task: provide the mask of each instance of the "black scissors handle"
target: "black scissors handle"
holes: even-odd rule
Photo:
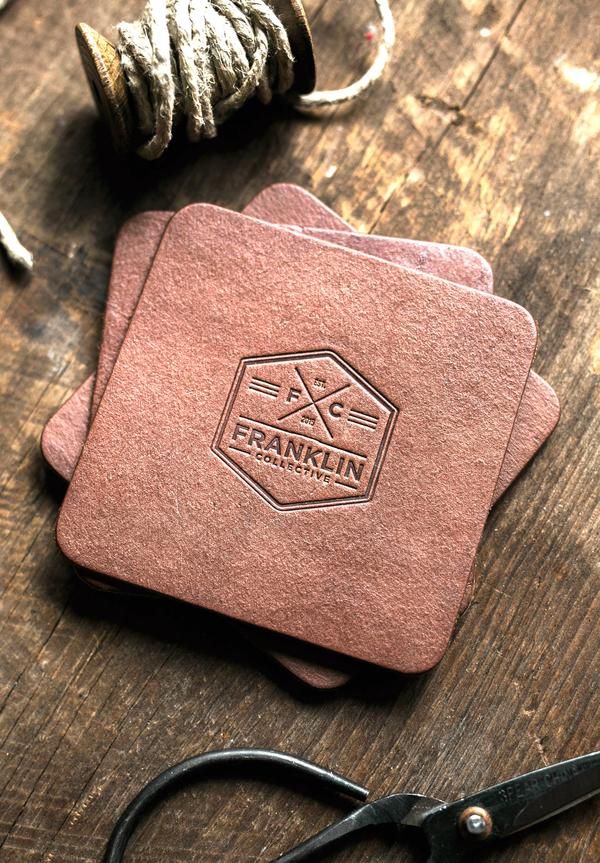
[[[409,827],[424,831],[432,852],[428,863],[456,863],[465,859],[472,860],[474,850],[485,841],[509,836],[574,806],[600,792],[600,752],[596,752],[520,776],[450,804],[415,794],[397,794],[375,800],[358,807],[347,816],[278,858],[279,863],[299,863],[368,828],[392,827],[399,832]],[[277,751],[257,749],[238,749],[212,752],[189,759],[166,770],[146,785],[119,818],[107,847],[104,863],[121,863],[126,846],[141,817],[167,792],[184,781],[203,777],[216,767],[276,767],[288,774],[316,780],[323,788],[363,802],[368,796],[368,791],[352,781],[303,759]]]
[[[301,758],[277,751],[250,748],[215,751],[190,758],[164,771],[145,786],[131,802],[118,819],[105,852],[104,863],[121,863],[127,844],[142,816],[170,791],[187,781],[207,776],[216,768],[242,767],[246,766],[276,768],[288,775],[307,778],[317,782],[322,788],[363,802],[368,796],[368,790],[349,779]]]
[[[394,828],[396,834],[409,827],[420,827],[423,818],[436,807],[445,805],[441,801],[415,794],[398,794],[381,798],[361,806],[344,818],[280,856],[272,863],[300,863],[333,848],[348,837],[357,835],[366,830],[376,828]]]

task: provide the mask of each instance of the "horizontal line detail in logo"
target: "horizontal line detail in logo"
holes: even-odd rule
[[[357,491],[358,489],[358,485],[352,485],[349,483],[342,482],[341,480],[335,480],[335,485],[336,485],[349,489],[353,491]]]
[[[250,456],[251,452],[247,451],[235,446],[230,444],[229,447],[230,449],[242,454],[246,456]]]
[[[373,422],[377,423],[379,419],[379,416],[370,415],[366,413],[353,409],[349,410],[349,415],[355,418]]]
[[[278,396],[278,392],[269,390],[269,389],[251,383],[248,388],[251,391],[259,393],[276,399]]]
[[[377,421],[373,422],[368,421],[356,418],[349,416],[348,418],[348,422],[368,429],[374,431],[377,427]]]
[[[251,384],[255,384],[279,392],[280,386],[273,383],[256,377],[251,377]]]

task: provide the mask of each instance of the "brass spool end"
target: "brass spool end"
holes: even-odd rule
[[[126,81],[115,46],[87,24],[81,23],[76,26],[76,38],[84,69],[100,115],[109,128],[114,148],[120,154],[131,152],[137,144],[135,133],[135,123]],[[294,79],[293,92],[304,94],[315,90],[316,72],[312,38],[309,23],[301,0],[267,0],[282,22],[288,34],[294,59]]]
[[[315,89],[316,79],[316,70],[312,36],[306,13],[301,0],[268,0],[269,4],[282,22],[288,35],[294,59],[294,69],[295,73],[292,91],[299,94],[306,94],[311,92]]]
[[[96,104],[101,117],[108,127],[115,150],[121,154],[129,152],[134,148],[134,121],[128,93],[127,84],[115,46],[87,24],[81,23],[76,26],[76,38],[83,66]]]

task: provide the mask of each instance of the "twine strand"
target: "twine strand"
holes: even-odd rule
[[[369,69],[355,82],[343,88],[331,90],[318,91],[297,97],[297,101],[299,106],[307,109],[337,105],[353,101],[372,87],[374,83],[380,79],[390,58],[395,41],[395,24],[388,0],[375,0],[382,26],[382,36],[375,59]]]
[[[31,271],[33,264],[33,256],[22,244],[19,240],[15,232],[2,212],[0,212],[0,245],[4,250],[8,258],[14,265],[25,269]]]
[[[144,143],[137,152],[146,159],[158,159],[170,144],[174,126],[185,116],[188,138],[194,142],[217,135],[217,127],[254,95],[267,104],[275,94],[287,93],[292,88],[294,77],[294,61],[288,35],[281,21],[266,0],[148,0],[139,21],[118,24],[119,41],[117,47]],[[383,36],[372,66],[358,81],[348,87],[294,97],[294,105],[306,109],[335,105],[352,101],[369,89],[381,76],[388,61],[395,38],[395,27],[388,0],[375,0],[382,24]]]
[[[4,251],[12,264],[30,271],[33,266],[33,256],[20,242],[14,230],[2,212],[0,212],[0,246]],[[13,0],[0,0],[0,13],[4,11]]]

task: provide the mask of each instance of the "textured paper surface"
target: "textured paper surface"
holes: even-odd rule
[[[439,660],[450,636],[533,355],[536,329],[526,312],[509,302],[302,237],[212,207],[196,205],[177,215],[168,226],[60,515],[58,536],[65,553],[81,565],[349,655],[403,671],[423,671]],[[268,503],[208,449],[222,418],[241,358],[303,353],[319,346],[340,356],[398,410],[398,422],[371,502],[281,513]],[[278,318],[264,315],[264,303],[277,302]],[[285,507],[289,503],[277,485],[274,491]],[[360,401],[359,414],[369,413]]]
[[[390,238],[319,229],[315,230],[308,229],[307,234],[407,266],[436,275],[454,282],[488,292],[493,292],[493,277],[488,263],[473,251],[461,247],[403,241],[401,260],[394,239]],[[560,406],[555,392],[543,378],[531,370],[495,489],[494,502],[503,494],[533,457],[555,428],[560,416]]]
[[[309,230],[331,242],[342,243],[396,262],[427,270],[483,290],[492,290],[492,277],[489,265],[471,250],[437,244],[351,234],[347,225],[311,194],[298,186],[278,184],[260,193],[246,209],[268,221],[287,212],[285,220],[292,223],[321,225],[321,229]],[[107,307],[104,337],[107,346],[101,350],[101,385],[95,389],[98,401],[109,374],[164,228],[172,214],[148,213],[133,218],[123,226],[117,243]],[[527,385],[496,488],[495,498],[499,497],[551,432],[557,422],[559,413],[558,401],[552,389],[532,372]],[[48,462],[66,478],[71,476],[87,433],[93,375],[63,406],[48,423],[43,436],[42,447]],[[274,651],[275,658],[311,686],[328,687],[340,685],[348,679],[348,674],[331,668],[320,667],[302,658]],[[265,649],[269,649],[270,636],[257,631],[252,636]],[[472,578],[466,589],[461,611],[467,607],[472,596],[473,584]],[[344,236],[330,227],[345,228]]]

